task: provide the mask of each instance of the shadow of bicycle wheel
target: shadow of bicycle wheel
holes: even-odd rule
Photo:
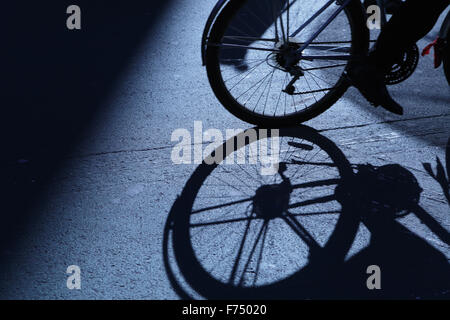
[[[223,155],[223,160],[208,164],[213,159],[206,159],[191,176],[182,193],[173,206],[166,224],[164,246],[166,265],[170,278],[174,279],[169,262],[169,240],[179,270],[190,286],[203,296],[214,299],[232,298],[245,299],[267,298],[314,297],[315,282],[331,274],[329,266],[343,261],[356,233],[359,221],[357,217],[334,199],[334,187],[343,180],[352,178],[352,170],[348,161],[342,153],[333,143],[310,128],[302,126],[294,129],[281,129],[278,135],[271,135],[257,128],[247,130],[229,140],[215,150],[212,156]],[[271,156],[277,158],[280,166],[270,175],[263,175],[265,160],[261,155],[265,146],[272,145]],[[297,289],[302,286],[304,294]]]
[[[167,274],[175,291],[184,299],[312,299],[335,298],[442,298],[450,293],[450,267],[445,256],[425,240],[402,225],[398,220],[413,212],[442,239],[448,239],[448,232],[419,206],[421,188],[413,174],[398,164],[376,167],[369,165],[357,165],[358,172],[354,173],[352,167],[344,155],[334,143],[308,126],[271,131],[255,128],[247,130],[230,139],[214,150],[194,172],[171,208],[164,230],[163,257]],[[366,268],[375,264],[383,269],[383,290],[368,291]],[[369,245],[352,256],[348,256],[361,222],[371,233]],[[276,169],[269,174],[268,168]]]

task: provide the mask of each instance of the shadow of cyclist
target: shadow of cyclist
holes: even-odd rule
[[[302,165],[315,167],[308,172],[321,172],[318,179],[324,179],[325,168],[341,167],[350,169],[341,171],[333,196],[322,199],[334,200],[342,206],[341,216],[344,223],[338,223],[334,232],[336,236],[330,237],[327,244],[316,253],[310,251],[305,264],[293,274],[277,281],[272,274],[261,275],[269,286],[232,286],[220,280],[222,275],[214,275],[203,267],[198,258],[221,253],[193,249],[190,238],[191,215],[198,214],[191,210],[199,190],[217,166],[202,164],[190,178],[180,196],[174,204],[166,223],[163,249],[165,268],[174,290],[184,299],[193,298],[185,289],[186,283],[200,295],[210,299],[300,299],[349,298],[369,299],[376,298],[400,298],[404,299],[429,298],[446,298],[450,296],[450,265],[445,255],[430,243],[450,245],[449,232],[419,205],[422,189],[412,172],[397,164],[376,167],[369,165],[357,165],[358,171],[352,175],[348,161],[334,143],[305,126],[290,130],[302,143],[291,142],[291,146],[310,149],[303,139],[310,141],[331,156],[331,162],[317,161],[308,157]],[[257,193],[266,188],[277,188],[287,183],[293,187],[289,181],[299,177],[296,172],[293,176],[283,163],[301,165],[289,150],[280,167],[281,184],[263,185],[255,191],[252,204],[256,205]],[[398,220],[413,213],[443,242],[422,238],[404,225]],[[361,221],[371,233],[369,245],[351,257],[344,259],[356,237],[356,228]],[[293,220],[296,215],[291,215],[290,220],[303,235],[302,240],[309,235],[316,235],[323,231],[324,225],[307,225],[303,219]],[[381,290],[369,290],[367,286],[367,268],[372,265],[380,266],[381,272]],[[289,208],[297,207],[300,211],[296,216],[307,215],[308,210],[303,210],[303,205],[311,205],[312,202],[304,198],[300,202],[290,203]],[[222,206],[222,201],[209,196],[208,201],[210,208],[216,209]],[[318,212],[327,212],[327,205],[325,201],[316,203]],[[311,181],[303,179],[300,184],[314,186],[322,181]],[[221,250],[233,250],[225,240],[221,244]],[[236,219],[236,212],[228,209],[224,213]],[[293,246],[296,239],[282,238]],[[205,226],[214,224],[213,220],[207,220]],[[218,180],[219,186],[226,182],[223,178]],[[270,244],[261,243],[262,247],[266,246],[268,252]],[[258,274],[259,266],[250,271]],[[203,234],[204,240],[208,239],[207,231]],[[224,225],[217,230],[227,231]],[[226,277],[227,270],[223,269],[222,273]],[[322,180],[331,183],[335,180]],[[238,229],[233,229],[235,233],[239,233]],[[246,179],[243,174],[239,179]]]
[[[437,235],[445,244],[450,245],[449,233],[443,228],[424,210],[418,204],[422,190],[413,174],[398,164],[393,164],[376,168],[370,165],[361,166],[351,186],[345,191],[337,189],[338,201],[353,201],[354,209],[361,213],[361,220],[371,233],[370,245],[344,263],[339,273],[339,278],[332,286],[331,295],[335,297],[356,298],[442,298],[450,296],[450,266],[445,255],[438,250],[427,241],[400,223],[397,219],[413,213]],[[381,271],[381,290],[369,290],[366,281],[369,276],[366,272],[369,265],[377,265]]]

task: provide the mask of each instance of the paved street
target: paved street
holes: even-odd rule
[[[211,90],[201,61],[200,46],[203,27],[215,1],[174,0],[162,9],[158,19],[137,46],[92,120],[51,177],[31,211],[32,222],[19,225],[13,245],[3,248],[0,297],[35,299],[176,299],[190,297],[201,299],[214,297],[214,285],[202,292],[201,287],[210,285],[206,279],[189,279],[176,260],[180,252],[173,253],[173,230],[169,230],[168,253],[163,252],[166,223],[177,198],[183,190],[198,164],[172,164],[171,155],[175,143],[170,140],[175,129],[186,129],[194,136],[194,121],[202,121],[203,131],[213,127],[225,133],[226,129],[247,129],[253,127],[237,119],[222,107]],[[392,94],[405,108],[405,115],[401,117],[390,114],[380,108],[372,108],[353,87],[328,111],[304,124],[318,131],[340,150],[351,164],[370,164],[376,166],[398,164],[414,175],[423,190],[419,205],[445,230],[450,231],[450,215],[449,204],[440,186],[424,169],[423,163],[430,163],[436,173],[436,156],[445,164],[445,150],[450,134],[450,91],[441,68],[434,71],[431,55],[421,59],[414,75],[406,81],[390,88]],[[259,270],[238,266],[237,273],[260,273],[254,283],[261,285],[276,282],[302,269],[307,264],[308,253],[297,234],[274,222],[269,231],[266,256],[276,255],[263,261]],[[213,283],[227,282],[246,223],[235,226],[214,226],[193,239],[193,249],[200,263],[214,279]],[[450,259],[450,247],[413,213],[396,221],[421,239],[437,255]],[[346,259],[354,257],[370,243],[371,231],[361,222]],[[68,290],[66,268],[71,265],[81,266],[81,290]],[[321,237],[327,237],[326,226],[335,220],[331,219],[321,225],[319,220],[304,224],[322,247]],[[208,205],[219,204],[223,199],[215,201],[211,191],[201,189]],[[419,45],[421,49],[435,38],[440,23]],[[241,173],[237,178],[250,185],[257,174]],[[228,184],[215,195],[235,197]],[[420,258],[421,248],[408,247]],[[367,278],[366,269],[354,269],[363,273],[356,277]],[[335,211],[335,204],[320,209]],[[250,287],[251,277],[242,282]],[[308,293],[299,293],[298,297],[308,297]],[[378,263],[376,256],[368,265]],[[400,242],[394,245],[402,250]],[[252,233],[255,238],[259,227]],[[250,244],[243,249],[250,250]]]

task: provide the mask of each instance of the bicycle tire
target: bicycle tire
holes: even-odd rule
[[[206,53],[206,66],[208,78],[212,89],[215,95],[222,105],[231,113],[243,121],[253,124],[266,127],[283,127],[295,125],[311,119],[322,113],[332,106],[346,91],[350,85],[345,77],[343,73],[333,88],[325,96],[318,100],[313,104],[301,111],[287,115],[277,116],[262,115],[251,111],[245,107],[240,103],[231,95],[226,86],[220,70],[219,53],[219,48],[214,46],[207,46]],[[352,55],[358,56],[367,54],[369,46],[369,33],[365,21],[365,14],[362,6],[360,2],[356,0],[350,2],[344,10],[351,30],[351,35]],[[238,12],[246,2],[241,0],[231,0],[220,13],[212,27],[209,37],[209,41],[214,42],[221,40],[231,20]]]

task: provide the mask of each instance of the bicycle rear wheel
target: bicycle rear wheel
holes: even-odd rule
[[[206,64],[209,81],[216,96],[225,108],[240,119],[253,124],[264,126],[277,127],[293,125],[306,121],[322,113],[341,97],[349,86],[343,75],[350,60],[333,60],[302,58],[296,61],[297,57],[293,58],[293,52],[301,46],[332,14],[338,7],[333,4],[293,37],[295,31],[323,6],[326,0],[319,0],[312,3],[304,0],[231,0],[217,17],[209,35],[206,54]],[[349,59],[353,56],[367,54],[369,37],[361,4],[357,1],[351,1],[303,52],[303,56],[341,55]],[[284,92],[293,77],[292,69],[302,74],[294,84],[294,92]]]

